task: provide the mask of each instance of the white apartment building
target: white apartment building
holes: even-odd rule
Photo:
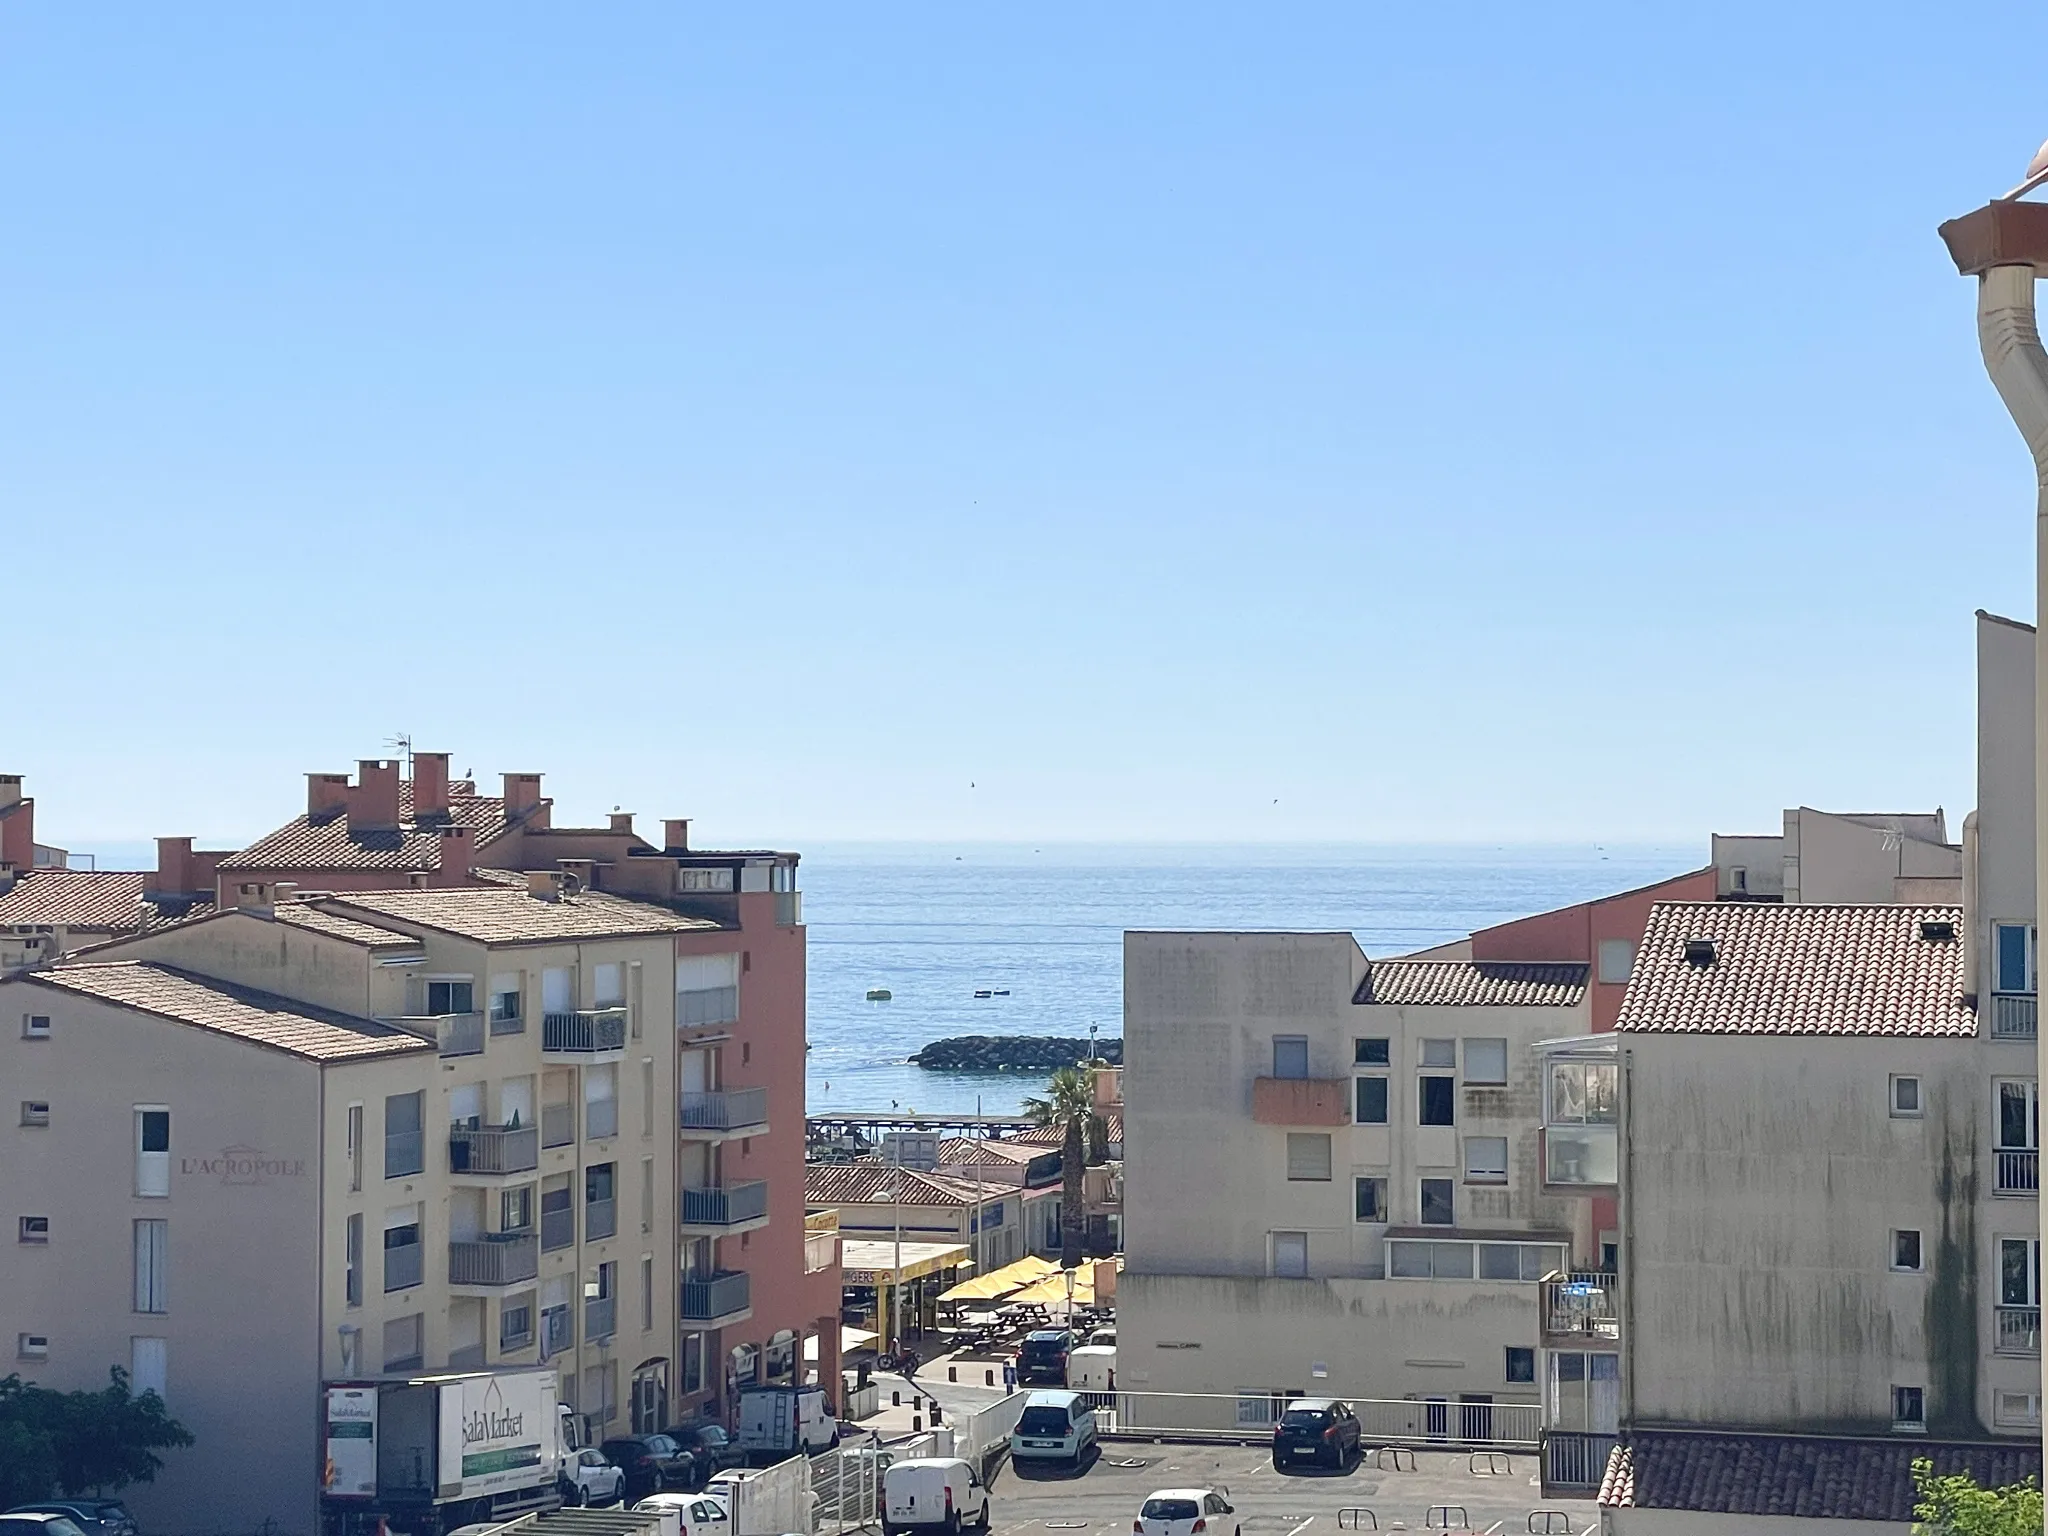
[[[1600,1264],[1603,1238],[1589,1196],[1612,1187],[1612,1165],[1556,1156],[1545,1128],[1550,1042],[1588,1038],[1586,965],[1422,960],[1370,961],[1349,934],[1127,933],[1123,1205],[1126,1267],[1119,1283],[1119,1385],[1140,1393],[1223,1394],[1219,1404],[1182,1410],[1245,1425],[1263,1423],[1290,1392],[1412,1401],[1413,1434],[1479,1441],[1534,1432],[1544,1384],[1557,1368],[1546,1345],[1546,1280]],[[1584,1127],[1584,1070],[1571,1101],[1554,1106]]]

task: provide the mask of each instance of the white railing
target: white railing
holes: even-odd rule
[[[2040,1358],[2040,1307],[1999,1306],[1996,1311],[1995,1353],[1999,1355]]]
[[[2038,1163],[2039,1149],[2016,1149],[1996,1148],[1997,1192],[2001,1194],[2038,1194],[2039,1186]]]
[[[955,1454],[973,1463],[985,1473],[992,1452],[1006,1445],[1030,1395],[1027,1391],[1018,1391],[961,1419],[951,1420],[955,1442]]]
[[[2032,1039],[2037,1037],[2037,998],[2035,994],[1998,993],[1993,996],[1992,1035],[1997,1038]]]
[[[1385,1400],[1350,1398],[1340,1392],[1317,1394],[1339,1397],[1353,1406],[1368,1444],[1403,1444],[1534,1450],[1542,1438],[1540,1403],[1481,1403],[1415,1399]],[[1264,1393],[1239,1395],[1130,1392],[1088,1393],[1104,1431],[1122,1434],[1160,1434],[1202,1439],[1243,1440],[1266,1437],[1288,1405],[1288,1397]]]
[[[815,1273],[831,1268],[839,1256],[839,1232],[810,1233],[805,1238],[804,1257],[805,1274]]]

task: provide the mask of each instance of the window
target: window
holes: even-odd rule
[[[1454,1069],[1456,1061],[1456,1041],[1452,1039],[1424,1039],[1419,1042],[1420,1065],[1425,1068]]]
[[[729,868],[708,869],[682,869],[678,871],[678,892],[731,892],[733,888],[733,870]]]
[[[2035,1081],[2028,1080],[2002,1080],[1997,1083],[1998,1107],[1997,1146],[2000,1150],[2022,1150],[2039,1148],[2038,1101]]]
[[[2041,1420],[2041,1394],[2037,1392],[2013,1391],[2000,1391],[1995,1394],[1994,1420],[1998,1425],[2016,1427],[2039,1427]]]
[[[1903,1431],[1925,1431],[1924,1389],[1919,1386],[1896,1386],[1892,1388],[1893,1408],[1893,1429]]]
[[[1615,1124],[1618,1120],[1617,1065],[1612,1062],[1558,1060],[1551,1063],[1547,1087],[1546,1124]]]
[[[383,1235],[384,1291],[388,1293],[418,1286],[423,1279],[422,1244],[419,1208],[415,1205],[390,1209],[385,1216]]]
[[[651,1058],[643,1058],[641,1064],[642,1129],[643,1138],[652,1137],[657,1129],[655,1081],[655,1064]]]
[[[594,1002],[599,1009],[623,1006],[626,999],[624,984],[624,968],[619,962],[602,962],[593,967]]]
[[[427,1002],[426,1011],[429,1016],[442,1016],[469,1013],[473,1011],[473,980],[469,978],[456,979],[429,979],[426,984]]]
[[[585,1134],[588,1139],[603,1139],[616,1135],[618,1128],[617,1079],[616,1065],[586,1067],[583,1074],[585,1097]]]
[[[389,1179],[420,1174],[424,1168],[423,1115],[423,1092],[387,1096],[384,1108],[384,1178]]]
[[[1326,1133],[1289,1133],[1286,1137],[1287,1177],[1290,1181],[1328,1181],[1331,1177],[1331,1136]]]
[[[652,1233],[654,1214],[654,1158],[643,1156],[640,1167],[640,1221],[643,1234]]]
[[[544,1014],[562,1014],[574,1011],[574,975],[571,969],[564,967],[546,967],[542,973],[542,1010]]]
[[[1277,1079],[1301,1080],[1309,1076],[1307,1037],[1293,1036],[1275,1036],[1272,1041],[1273,1076]]]
[[[493,1034],[513,1034],[523,1031],[524,1025],[522,1006],[522,978],[519,972],[490,973],[488,988],[490,1029]]]
[[[1390,1220],[1388,1209],[1388,1179],[1378,1176],[1365,1176],[1354,1178],[1355,1206],[1355,1219],[1360,1222],[1386,1223]]]
[[[533,1227],[533,1211],[534,1185],[526,1184],[503,1190],[501,1196],[500,1230],[506,1232],[523,1232]]]
[[[17,1335],[17,1356],[25,1360],[47,1359],[49,1351],[49,1337],[45,1334],[24,1332]]]
[[[643,1333],[652,1332],[654,1325],[654,1298],[655,1294],[654,1263],[652,1256],[643,1254],[640,1262],[641,1322],[640,1326]]]
[[[1441,1178],[1424,1178],[1419,1181],[1421,1225],[1455,1225],[1454,1180]]]
[[[1504,1137],[1467,1137],[1464,1142],[1465,1154],[1465,1182],[1475,1184],[1504,1184],[1508,1182],[1508,1139]]]
[[[387,1320],[383,1330],[383,1369],[387,1372],[418,1370],[423,1364],[423,1313]]]
[[[739,955],[729,954],[680,958],[676,961],[677,1026],[687,1028],[736,1022],[738,1018],[737,994],[739,975]]]
[[[20,1124],[24,1127],[47,1127],[50,1122],[50,1104],[46,1101],[20,1101]]]
[[[47,1244],[49,1238],[50,1218],[44,1215],[25,1215],[18,1218],[18,1242],[25,1244],[40,1245]]]
[[[1274,1276],[1288,1278],[1305,1278],[1307,1274],[1307,1234],[1300,1232],[1275,1232],[1271,1234],[1273,1271]]]
[[[144,1219],[133,1222],[134,1295],[132,1308],[137,1313],[160,1314],[168,1311],[168,1221],[161,1219]]]
[[[1921,1088],[1921,1080],[1916,1076],[1905,1076],[1895,1075],[1890,1078],[1890,1112],[1893,1117],[1918,1117],[1923,1114]]]
[[[364,1105],[352,1104],[346,1110],[346,1139],[345,1154],[349,1172],[349,1192],[359,1192],[362,1188]]]
[[[1560,1351],[1547,1354],[1548,1424],[1567,1431],[1616,1434],[1619,1420],[1619,1355],[1611,1353]]]
[[[170,1111],[162,1106],[137,1106],[134,1112],[136,1143],[135,1191],[138,1197],[160,1198],[169,1196],[170,1150]]]
[[[1449,1126],[1454,1124],[1454,1077],[1426,1075],[1419,1078],[1418,1123],[1425,1126]]]
[[[1533,1384],[1535,1380],[1534,1348],[1509,1346],[1505,1350],[1505,1381],[1510,1384]]]
[[[167,1341],[161,1337],[132,1337],[131,1342],[131,1356],[129,1390],[134,1398],[153,1393],[160,1399],[165,1398],[167,1385]]]
[[[1892,1232],[1892,1268],[1897,1271],[1916,1272],[1922,1270],[1922,1240],[1920,1230],[1899,1229]]]
[[[616,1213],[615,1192],[616,1164],[607,1163],[588,1166],[585,1171],[585,1241],[598,1241],[616,1234]]]
[[[2040,1303],[2040,1241],[2032,1238],[2001,1238],[2000,1242],[1999,1305],[2003,1307],[2038,1307]]]
[[[348,1216],[345,1226],[345,1305],[350,1308],[359,1307],[363,1301],[364,1219],[361,1212]]]
[[[1467,1086],[1505,1086],[1508,1080],[1508,1058],[1506,1039],[1469,1038],[1464,1041],[1465,1070],[1464,1075]]]
[[[51,1033],[51,1021],[49,1016],[24,1014],[22,1034],[24,1039],[48,1039]]]
[[[2037,929],[2019,924],[1997,924],[1994,939],[1994,950],[1996,971],[1994,991],[2004,993],[2032,993],[2037,991]]]
[[[529,1293],[516,1298],[508,1298],[502,1306],[500,1316],[500,1352],[513,1352],[530,1346],[533,1338],[533,1295]]]
[[[1379,1066],[1390,1065],[1390,1041],[1386,1038],[1361,1038],[1354,1041],[1354,1061],[1356,1065]]]
[[[1602,939],[1597,946],[1597,980],[1602,983],[1625,984],[1630,978],[1634,961],[1635,943],[1628,939]]]
[[[1389,1120],[1389,1079],[1383,1076],[1361,1076],[1356,1079],[1356,1123],[1363,1125],[1386,1125]]]

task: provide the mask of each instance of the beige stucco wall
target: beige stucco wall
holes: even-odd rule
[[[254,913],[236,911],[142,935],[96,953],[92,958],[157,961],[359,1016],[375,1017],[403,1012],[405,971],[377,966],[371,950],[290,923],[274,921]]]
[[[1972,982],[1984,996],[1992,990],[1991,926],[2000,922],[2032,922],[2035,917],[2035,865],[2034,714],[2035,636],[2031,629],[1980,614],[1977,624],[1977,811],[1978,819],[1977,890],[1972,916],[1979,974]]]
[[[319,1070],[310,1062],[18,980],[0,984],[0,1078],[10,1097],[49,1100],[50,1125],[24,1129],[9,1102],[0,1177],[8,1219],[31,1212],[52,1218],[47,1247],[0,1243],[0,1333],[10,1357],[5,1368],[62,1390],[104,1386],[109,1365],[128,1366],[132,1336],[167,1339],[167,1406],[197,1437],[193,1449],[168,1453],[160,1479],[124,1494],[144,1529],[163,1534],[257,1529],[272,1520],[285,1536],[313,1531],[319,1466],[316,1328],[320,1238],[315,1193],[321,1125]],[[134,1313],[133,1221],[168,1221],[168,1311],[160,1316]],[[167,1199],[134,1196],[137,1105],[171,1109],[171,1193]],[[52,1342],[48,1362],[14,1362],[15,1341],[22,1332],[48,1333]],[[47,1013],[54,1022],[47,1042],[20,1039],[19,1014]],[[232,1147],[259,1172],[223,1172],[220,1154]]]
[[[1793,881],[1796,875],[1796,899],[1803,904],[1842,903],[1889,903],[1894,900],[1896,876],[1950,878],[1960,876],[1960,852],[1946,845],[1931,843],[1910,835],[1892,837],[1888,847],[1886,831],[1849,817],[1800,807],[1785,812],[1786,899],[1793,899]]]

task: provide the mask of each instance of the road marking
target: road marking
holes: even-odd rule
[[[1288,1536],[1299,1536],[1313,1523],[1316,1517],[1312,1515],[1303,1520],[1286,1534]]]

